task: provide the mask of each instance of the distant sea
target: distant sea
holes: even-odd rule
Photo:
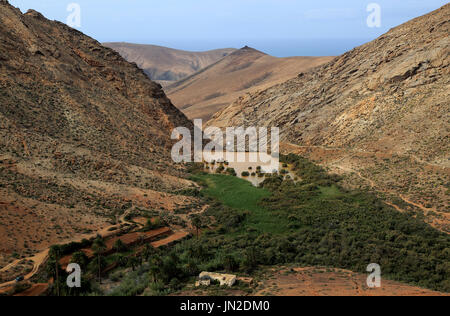
[[[256,39],[258,40],[195,40],[191,41],[185,40],[140,42],[144,44],[158,45],[178,49],[192,51],[203,51],[222,48],[240,48],[246,45],[276,57],[303,56],[338,56],[356,47],[371,41],[373,39],[286,39],[264,40]]]

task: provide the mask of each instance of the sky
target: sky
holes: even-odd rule
[[[193,51],[232,47],[239,48],[247,45],[278,57],[339,55],[353,48],[376,38],[394,27],[445,5],[449,1],[437,0],[350,0],[342,1],[326,0],[144,0],[10,0],[11,4],[19,8],[24,12],[31,8],[40,12],[50,19],[68,23],[68,16],[71,22],[77,22],[76,16],[80,17],[80,25],[77,29],[101,42],[127,42],[158,45]],[[68,6],[73,3],[78,4],[80,15],[74,15],[77,9],[68,10]],[[369,17],[379,17],[380,24],[366,23]],[[380,11],[367,10],[371,3],[376,3]]]

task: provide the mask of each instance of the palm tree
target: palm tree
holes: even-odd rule
[[[150,218],[148,219],[147,220],[145,228],[147,230],[152,230],[154,227],[154,225],[151,219]]]
[[[237,267],[238,267],[238,263],[236,261],[234,257],[229,254],[224,257],[224,266],[227,271],[234,272]]]
[[[56,245],[50,248],[49,257],[50,258],[49,263],[50,271],[55,277],[55,281],[57,296],[60,296],[59,279],[59,271],[60,267],[59,263],[61,255],[61,250],[60,246]]]
[[[200,218],[197,216],[196,216],[192,218],[192,225],[196,228],[196,232],[197,238],[198,240],[199,234],[199,229],[201,228],[202,224]]]
[[[113,248],[116,252],[122,252],[126,250],[126,245],[121,241],[123,240],[119,239],[114,243]]]
[[[101,283],[101,266],[102,268],[101,261],[101,257],[104,252],[105,252],[106,248],[106,246],[104,240],[99,236],[94,242],[92,246],[92,250],[93,250],[98,259],[98,269],[99,269],[98,273],[99,283]]]
[[[88,263],[88,259],[86,255],[83,251],[78,251],[74,253],[71,258],[70,263],[74,263],[78,264],[82,268],[86,267],[87,263]]]
[[[163,263],[160,257],[159,256],[155,256],[152,260],[150,264],[150,271],[149,271],[151,278],[152,276],[153,283],[155,283],[158,281],[158,277],[161,273],[161,267]]]
[[[196,263],[193,259],[190,259],[187,264],[186,267],[186,269],[190,276],[191,275],[195,275],[197,274],[199,269],[197,264]]]
[[[117,257],[117,261],[119,265],[119,266],[124,267],[128,265],[128,257],[125,256],[121,254]]]
[[[139,264],[139,258],[134,256],[132,256],[130,257],[128,262],[130,267],[131,267],[134,272],[136,268]]]
[[[146,244],[143,251],[143,256],[145,259],[145,261],[148,261],[153,251],[152,252],[153,248],[151,245],[147,244]]]

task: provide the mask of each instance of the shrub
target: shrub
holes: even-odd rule
[[[239,264],[234,257],[235,256],[230,255],[226,255],[223,260],[224,269],[230,272],[234,272],[238,270],[239,266]]]
[[[225,170],[224,166],[220,165],[216,170],[216,173],[221,173]]]
[[[238,175],[237,174],[234,168],[227,168],[226,171],[227,174],[234,176]]]
[[[117,252],[123,252],[127,250],[127,246],[123,243],[121,239],[119,239],[114,243],[113,248],[113,250]]]
[[[82,251],[78,251],[74,253],[73,254],[71,258],[70,263],[75,263],[79,265],[83,270],[87,265],[89,260],[85,253]]]

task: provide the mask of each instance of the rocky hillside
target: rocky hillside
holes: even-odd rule
[[[50,21],[34,10],[24,14],[4,1],[0,1],[0,241],[0,267],[11,259],[10,254],[28,255],[53,243],[73,238],[88,232],[94,232],[117,219],[124,212],[138,207],[156,210],[176,207],[184,201],[182,196],[171,196],[171,192],[189,186],[190,182],[181,178],[184,170],[179,170],[171,163],[170,150],[173,142],[170,138],[172,129],[177,126],[191,127],[191,122],[171,104],[159,85],[149,80],[145,73],[135,65],[124,60],[118,53],[62,23]]]
[[[214,63],[237,50],[232,48],[224,49],[220,49],[202,52],[192,52],[151,45],[143,45],[127,43],[104,43],[103,45],[111,48],[118,52],[127,60],[131,62],[135,62],[149,77],[165,86],[182,79]]]
[[[391,197],[399,209],[418,211],[434,217],[430,220],[449,229],[450,139],[450,48],[450,4],[395,28],[374,41],[357,48],[316,69],[298,74],[296,78],[263,91],[243,96],[215,116],[209,124],[221,127],[245,125],[275,125],[281,127],[283,140],[291,145],[285,150],[303,152],[337,170],[353,175],[355,179]]]
[[[249,47],[244,47],[206,68],[165,88],[165,90],[175,106],[179,108],[190,118],[200,118],[208,120],[218,111],[228,106],[236,99],[243,94],[260,90],[285,81],[294,77],[300,72],[322,64],[332,59],[331,57],[304,57],[276,58]]]

